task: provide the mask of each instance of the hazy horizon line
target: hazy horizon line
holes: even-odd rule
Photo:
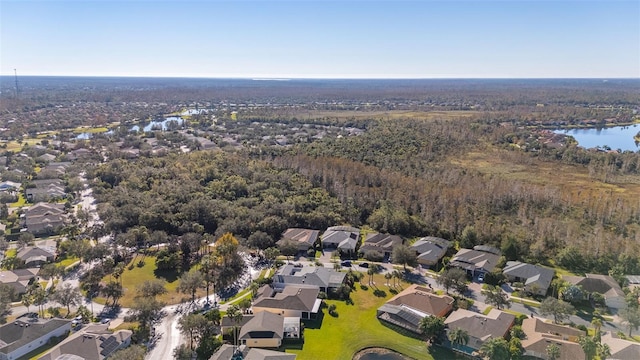
[[[485,76],[417,76],[413,77],[407,76],[365,76],[359,77],[337,76],[251,76],[247,75],[211,76],[175,75],[74,75],[26,74],[22,75],[18,74],[0,74],[0,77],[55,77],[94,78],[142,78],[175,79],[235,79],[265,81],[311,80],[468,80],[472,79],[477,80],[494,80],[498,79],[505,80],[513,79],[526,80],[560,80],[564,79],[569,80],[573,79],[578,80],[606,80],[610,79],[621,80],[640,80],[640,77],[614,76],[609,77],[605,76],[583,77],[574,76],[560,77],[551,76],[549,77]]]

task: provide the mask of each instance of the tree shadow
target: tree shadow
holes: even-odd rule
[[[157,269],[153,271],[156,278],[161,278],[165,280],[169,283],[171,283],[177,280],[178,280],[179,276],[178,272],[170,270],[161,270]]]
[[[386,297],[387,295],[388,294],[384,291],[380,289],[375,289],[373,293],[375,297]]]

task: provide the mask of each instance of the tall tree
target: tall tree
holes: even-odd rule
[[[501,337],[493,338],[488,340],[483,343],[480,349],[480,353],[485,359],[490,360],[505,360],[510,359],[510,349],[509,345],[505,339]]]
[[[540,306],[540,313],[545,316],[554,316],[554,322],[557,323],[561,322],[569,318],[575,311],[574,307],[570,304],[552,297],[546,297],[542,302]]]
[[[178,321],[178,327],[181,333],[189,337],[190,350],[194,350],[194,343],[198,343],[202,336],[207,330],[208,327],[211,326],[210,322],[206,319],[204,315],[200,314],[189,314],[181,317]]]
[[[422,334],[427,342],[431,342],[438,337],[443,333],[445,329],[444,318],[435,316],[425,316],[420,320],[419,325],[419,329],[421,330]]]
[[[482,289],[482,293],[485,297],[485,302],[498,308],[501,309],[505,307],[510,308],[511,304],[506,293],[499,287],[490,285],[486,285],[486,289]]]
[[[290,256],[295,256],[298,252],[298,244],[295,242],[291,240],[286,240],[279,243],[278,247],[281,254],[287,257],[287,261],[290,261]]]
[[[204,277],[201,272],[196,270],[196,271],[187,272],[181,276],[179,284],[177,288],[179,292],[191,295],[191,302],[194,303],[197,290],[202,287],[205,283]]]
[[[161,295],[167,293],[166,285],[166,281],[159,279],[155,279],[151,280],[147,280],[145,281],[137,287],[137,296],[142,297],[151,297],[155,298],[156,296]]]
[[[622,309],[619,313],[623,323],[627,325],[629,330],[628,335],[630,338],[633,330],[637,331],[640,326],[640,307],[632,307],[626,306],[628,307]]]
[[[392,255],[392,261],[397,264],[402,264],[405,272],[407,271],[407,265],[412,266],[412,267],[417,265],[417,255],[415,251],[410,247],[406,245],[400,245],[393,248]]]
[[[71,314],[70,306],[79,306],[82,302],[82,295],[79,289],[68,283],[65,283],[62,287],[58,288],[52,295],[52,299],[67,308],[67,314]]]
[[[463,289],[463,286],[466,286],[467,278],[466,272],[459,268],[450,268],[441,273],[436,280],[438,284],[444,287],[447,294],[449,293],[449,289],[454,288],[458,290],[458,291]]]
[[[242,321],[243,315],[240,309],[237,305],[231,305],[227,310],[226,316],[234,323],[233,331],[234,341],[234,346],[237,346],[237,327],[240,323]]]
[[[469,336],[468,332],[464,329],[460,328],[455,328],[448,332],[448,337],[454,347],[458,347],[463,346],[467,344],[469,340]]]
[[[113,281],[111,281],[107,283],[107,284],[102,290],[103,293],[108,301],[109,297],[110,298],[114,299],[112,304],[114,307],[117,303],[119,298],[123,297],[124,291],[122,286],[119,282]]]
[[[578,340],[579,343],[586,356],[586,360],[592,360],[595,356],[597,353],[598,344],[597,343],[592,337],[588,336],[581,336]]]

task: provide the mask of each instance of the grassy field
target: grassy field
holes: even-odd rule
[[[605,191],[623,194],[630,196],[640,197],[640,178],[636,176],[613,177],[606,183],[590,177],[588,169],[580,166],[548,161],[538,161],[533,159],[527,164],[517,163],[514,159],[510,159],[508,151],[493,148],[486,151],[470,152],[464,156],[449,160],[453,164],[467,168],[476,170],[486,174],[496,175],[506,179],[518,180],[539,185],[560,187],[575,196],[579,194],[587,195],[592,191]]]
[[[187,295],[177,292],[177,288],[179,283],[179,275],[173,272],[159,272],[155,266],[155,256],[145,256],[139,255],[134,258],[130,264],[134,265],[130,271],[128,267],[126,267],[121,279],[124,292],[124,296],[119,300],[119,304],[123,307],[129,307],[134,303],[136,294],[136,287],[144,281],[159,278],[167,281],[166,288],[169,291],[163,295],[158,297],[158,300],[165,302],[167,304],[176,304],[181,302],[185,298],[191,298]],[[110,274],[102,278],[105,283],[112,281],[117,281]],[[197,294],[198,297],[205,296],[205,290],[200,290]],[[104,298],[99,297],[94,300],[101,303],[105,302]],[[143,266],[138,266],[140,261],[143,261]]]
[[[351,359],[355,353],[362,349],[370,347],[382,347],[396,351],[414,359],[454,359],[455,355],[448,351],[434,347],[429,348],[424,341],[405,336],[383,325],[376,317],[376,309],[393,296],[388,287],[384,285],[386,281],[382,275],[377,275],[373,277],[381,292],[374,296],[374,288],[370,287],[364,291],[358,284],[352,295],[353,305],[348,305],[344,301],[326,300],[327,304],[336,304],[338,316],[334,317],[328,314],[327,309],[323,310],[324,314],[321,320],[307,325],[304,332],[305,341],[302,346],[289,346],[286,351],[297,354],[298,360],[328,359]]]
[[[74,133],[98,133],[107,132],[109,128],[105,127],[78,127],[73,130]]]

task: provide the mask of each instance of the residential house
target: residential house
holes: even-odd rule
[[[445,320],[445,324],[449,331],[458,328],[466,330],[469,336],[469,342],[464,346],[455,348],[469,354],[480,349],[483,344],[490,339],[504,337],[507,335],[515,320],[515,316],[511,314],[495,309],[493,309],[486,315],[463,309],[458,309],[451,313]]]
[[[317,286],[323,292],[327,293],[332,290],[337,290],[344,282],[347,273],[339,272],[319,266],[310,266],[296,267],[293,265],[289,264],[281,267],[272,278],[273,282],[272,287],[280,289],[290,285],[310,285]]]
[[[435,266],[446,253],[451,244],[451,242],[441,238],[429,236],[431,237],[423,237],[410,246],[415,252],[416,250],[418,264],[428,267]]]
[[[503,271],[504,276],[511,282],[519,282],[523,284],[526,291],[543,296],[546,294],[555,273],[554,270],[541,266],[518,262],[519,261],[509,261],[504,268]]]
[[[46,153],[45,154],[38,156],[37,159],[42,161],[48,163],[55,160],[56,158],[56,156],[52,154]]]
[[[133,332],[129,330],[121,330],[114,332],[109,331],[106,325],[91,325],[83,331],[76,332],[38,358],[38,360],[80,359],[89,360],[103,360],[118,350],[128,347],[130,345]]]
[[[36,319],[30,319],[30,321],[16,320],[7,324],[0,326],[0,360],[12,360],[17,359],[32,351],[37,349],[47,344],[52,337],[59,337],[67,334],[71,329],[71,320],[53,318],[48,320]]]
[[[63,204],[45,203],[37,203],[28,209],[25,214],[25,226],[27,230],[34,235],[47,234],[54,234],[61,228],[64,226],[64,221],[65,217]]]
[[[242,327],[238,336],[240,343],[249,347],[276,348],[282,345],[284,338],[300,338],[300,317],[284,317],[277,314],[266,311],[262,311],[257,313]]]
[[[28,268],[24,269],[16,269],[12,270],[0,271],[0,283],[12,286],[14,289],[16,294],[19,295],[24,294],[27,290],[29,285],[38,280],[39,268]]]
[[[299,251],[306,251],[314,245],[318,239],[319,234],[318,230],[305,229],[299,228],[289,228],[283,233],[282,238],[278,242],[278,246],[282,243],[287,241],[291,241],[297,244]]]
[[[606,344],[609,346],[611,355],[606,359],[615,360],[640,359],[640,343],[633,341],[626,340],[618,338],[611,332],[607,332],[601,336],[601,340],[602,344]]]
[[[419,326],[420,321],[426,316],[433,316],[444,317],[453,310],[454,299],[446,295],[436,295],[428,288],[414,284],[393,297],[377,310],[377,316],[380,320],[408,330],[418,334],[422,333]]]
[[[18,190],[21,186],[21,184],[16,182],[8,181],[2,181],[4,182],[0,182],[0,191],[8,192],[13,193]]]
[[[39,267],[44,264],[49,263],[54,261],[56,256],[55,249],[48,249],[40,247],[35,246],[28,246],[23,248],[18,252],[16,256],[23,261],[27,267]]]
[[[323,301],[317,297],[320,291],[317,286],[301,285],[288,285],[282,289],[278,289],[265,285],[258,290],[258,295],[253,304],[252,308],[255,314],[261,311],[268,311],[286,317],[297,317],[303,319],[315,319]]]
[[[34,202],[47,201],[51,199],[59,198],[63,198],[66,196],[65,187],[61,179],[44,179],[34,180],[30,183],[36,187],[27,188],[25,191],[27,201]]]
[[[404,241],[400,236],[394,235],[385,234],[377,233],[369,233],[366,237],[361,247],[360,246],[359,252],[364,253],[368,251],[377,251],[381,253],[386,258],[390,257],[394,248],[399,245],[402,245]]]
[[[582,290],[588,294],[594,293],[596,292],[604,295],[606,305],[614,312],[625,307],[625,295],[619,285],[611,276],[596,274],[586,274],[586,277],[578,276],[563,276],[562,279],[573,285],[579,286]]]
[[[454,256],[449,264],[450,266],[462,268],[468,272],[472,277],[483,273],[487,273],[493,271],[497,265],[500,258],[500,251],[494,248],[487,246],[475,246],[473,250],[469,249],[460,249]]]
[[[287,353],[259,348],[252,348],[245,346],[241,346],[236,349],[233,345],[223,344],[208,360],[283,360],[295,360],[297,356],[296,354]]]
[[[348,226],[335,226],[329,228],[323,233],[321,241],[324,248],[336,248],[347,252],[350,251],[354,251],[357,246],[360,234],[360,230],[356,228]]]
[[[525,351],[524,355],[537,359],[548,360],[547,349],[551,344],[555,344],[560,350],[560,355],[556,360],[582,360],[586,357],[584,352],[578,341],[579,336],[585,335],[584,331],[574,328],[545,322],[537,318],[526,318],[522,324],[522,329],[526,336],[521,342]]]

